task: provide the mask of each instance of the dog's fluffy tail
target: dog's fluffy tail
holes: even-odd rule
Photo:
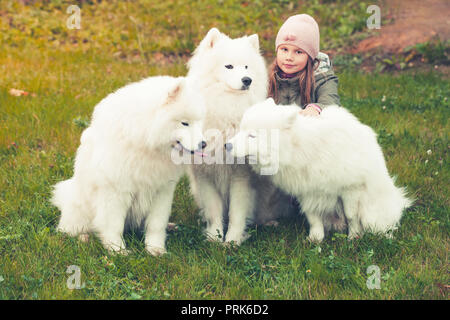
[[[407,197],[407,191],[403,188],[395,187],[395,178],[389,181],[382,190],[378,189],[377,193],[372,195],[369,199],[373,199],[365,205],[370,208],[366,214],[362,217],[362,225],[367,228],[367,227],[373,231],[385,233],[386,235],[391,236],[389,232],[397,229],[400,223],[404,210],[411,206],[414,201]]]
[[[407,193],[405,188],[395,187],[397,186],[393,185],[389,201],[388,202],[391,207],[385,207],[386,212],[391,212],[391,216],[389,218],[393,219],[390,226],[393,226],[393,228],[388,227],[387,231],[391,230],[395,230],[399,227],[401,219],[403,215],[405,210],[413,204],[413,200],[412,200],[407,197]],[[389,233],[388,236],[392,236]]]
[[[57,228],[58,231],[67,233],[72,236],[88,232],[89,230],[89,220],[82,207],[81,200],[81,196],[79,191],[76,187],[76,181],[72,178],[58,183],[54,186],[53,195],[50,202],[60,209],[61,213],[61,218]]]
[[[414,199],[409,198],[407,194],[406,188],[402,187],[397,187],[396,184],[397,177],[395,176],[391,178],[392,185],[391,183],[391,188],[390,194],[392,203],[397,205],[393,206],[395,211],[396,210],[401,213],[400,214],[399,221],[404,211],[405,210],[414,204]]]

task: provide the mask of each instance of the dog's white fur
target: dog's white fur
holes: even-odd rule
[[[145,239],[146,249],[153,255],[165,253],[166,228],[170,214],[173,194],[177,182],[185,170],[185,166],[177,165],[171,160],[171,152],[178,147],[196,151],[203,138],[202,128],[205,111],[202,97],[195,92],[187,79],[161,76],[148,78],[128,85],[107,96],[95,108],[90,126],[82,132],[81,143],[76,154],[73,178],[55,184],[52,201],[62,212],[58,230],[73,236],[80,235],[85,238],[87,233],[96,232],[106,248],[112,251],[126,252],[123,234],[126,219],[134,228],[145,222]]]
[[[343,107],[331,106],[324,109],[320,116],[315,117],[299,115],[298,106],[277,106],[272,98],[252,107],[244,114],[238,134],[228,142],[232,154],[237,157],[256,156],[257,163],[252,167],[259,172],[262,163],[279,169],[272,177],[273,183],[286,192],[297,197],[310,225],[309,240],[320,241],[324,238],[324,226],[343,210],[348,227],[349,239],[368,231],[392,235],[391,231],[397,228],[404,209],[411,205],[411,200],[406,198],[404,190],[396,187],[387,170],[382,150],[377,141],[375,132],[369,127],[363,124]],[[268,130],[277,130],[279,134],[279,141],[268,141],[261,139]]]
[[[248,165],[240,164],[225,164],[225,158],[219,155],[225,155],[223,146],[227,138],[232,137],[235,133],[245,110],[252,105],[265,99],[267,95],[268,77],[265,62],[259,51],[259,40],[256,34],[235,39],[231,39],[213,27],[198,46],[188,64],[189,69],[188,77],[196,79],[197,89],[205,99],[207,111],[204,126],[206,140],[208,144],[206,151],[211,157],[205,158],[203,164],[193,164],[191,175],[191,184],[193,193],[207,223],[206,233],[209,238],[215,240],[223,240],[240,244],[245,238],[246,219],[253,217],[255,191],[250,182],[251,169]],[[224,238],[224,217],[228,214],[229,221],[227,234]],[[246,77],[252,81],[247,90],[243,86],[243,82]],[[212,129],[216,129],[216,135],[206,136]],[[221,159],[221,164],[211,159]]]

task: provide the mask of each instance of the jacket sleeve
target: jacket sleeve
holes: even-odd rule
[[[315,73],[316,80],[315,95],[315,104],[319,106],[322,109],[329,105],[335,104],[340,106],[340,99],[338,93],[338,79],[333,70],[331,61],[328,55],[320,51],[317,57],[320,62],[318,68]]]
[[[315,85],[317,85],[315,89],[316,93],[316,104],[322,109],[329,105],[340,105],[340,98],[338,94],[338,78],[331,69],[325,73],[325,77],[320,81]]]

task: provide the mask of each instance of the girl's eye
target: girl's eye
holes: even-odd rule
[[[302,54],[302,51],[298,51],[295,53],[299,54]]]
[[[185,122],[181,122],[182,125],[185,126],[189,126],[189,123]]]
[[[233,69],[233,65],[226,65],[225,67],[228,69]]]

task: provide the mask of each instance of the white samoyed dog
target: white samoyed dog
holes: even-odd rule
[[[233,242],[239,245],[245,238],[245,229],[247,220],[252,218],[255,207],[255,191],[251,181],[252,171],[248,164],[232,164],[234,159],[226,159],[226,153],[224,149],[224,143],[235,134],[245,110],[255,103],[265,100],[267,96],[268,78],[265,62],[259,51],[259,40],[256,34],[235,39],[231,39],[216,28],[212,28],[198,46],[188,64],[188,77],[195,79],[196,89],[201,93],[205,100],[207,110],[204,125],[204,133],[208,147],[204,150],[208,157],[203,157],[201,162],[194,162],[190,176],[192,192],[207,224],[205,232],[209,239],[220,241]],[[226,235],[224,237],[224,216],[229,218]]]
[[[365,231],[377,232],[392,236],[391,231],[397,228],[404,209],[411,205],[412,201],[406,198],[404,190],[396,187],[387,170],[382,150],[377,141],[375,132],[342,107],[330,106],[324,109],[319,117],[300,116],[298,106],[286,106],[276,105],[272,98],[252,107],[244,114],[238,134],[227,142],[225,146],[228,152],[237,157],[251,156],[254,162],[252,167],[256,170],[271,168],[270,176],[275,185],[287,193],[296,196],[305,214],[310,226],[309,239],[313,241],[320,241],[324,238],[325,226],[339,214],[345,219],[348,227],[349,238],[353,238]]]
[[[90,231],[97,233],[105,248],[114,252],[126,253],[123,237],[125,222],[132,227],[145,226],[145,240],[146,248],[153,256],[165,253],[166,228],[171,210],[172,200],[175,187],[186,167],[174,163],[171,156],[175,150],[186,150],[200,153],[205,144],[202,131],[205,108],[203,99],[195,92],[187,78],[179,77],[160,76],[148,78],[128,85],[107,96],[95,108],[90,126],[83,131],[80,145],[76,154],[73,178],[55,184],[51,202],[63,212],[57,229],[72,236],[79,235],[84,239]]]

